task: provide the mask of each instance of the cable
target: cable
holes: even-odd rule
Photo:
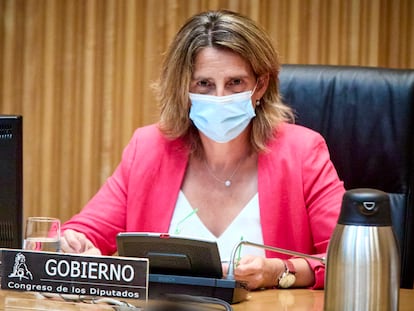
[[[143,309],[139,307],[133,305],[125,301],[118,300],[113,298],[105,297],[99,297],[82,295],[68,294],[43,293],[40,293],[43,297],[51,299],[55,299],[57,298],[67,302],[71,302],[78,303],[78,302],[88,304],[105,304],[114,306],[114,310],[121,311],[125,310],[134,311],[142,311]]]
[[[125,301],[118,300],[113,298],[98,297],[79,295],[59,294],[41,293],[42,296],[49,299],[58,298],[68,302],[79,302],[89,304],[105,304],[114,306],[114,310],[119,311],[175,311],[194,311],[195,304],[200,311],[202,307],[205,310],[219,309],[227,311],[233,311],[232,306],[227,302],[219,298],[203,296],[196,296],[184,294],[164,294],[165,301],[161,301],[161,303],[157,305],[149,305],[148,309],[135,306]]]

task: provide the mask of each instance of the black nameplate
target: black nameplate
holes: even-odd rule
[[[148,300],[148,272],[149,266],[148,259],[101,256],[88,256],[64,254],[47,252],[37,252],[9,249],[0,249],[0,267],[1,289],[19,290],[52,293],[93,296],[114,297],[121,299],[133,299]]]

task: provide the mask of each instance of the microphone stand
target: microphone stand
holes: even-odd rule
[[[243,245],[247,245],[264,249],[279,253],[284,254],[300,257],[307,258],[319,261],[323,264],[325,265],[326,261],[325,257],[319,257],[306,254],[294,251],[284,249],[265,245],[247,241],[245,240],[241,240],[241,241],[237,243],[235,247],[233,249],[230,258],[228,273],[226,279],[233,280],[234,280],[234,266],[236,254],[239,248]]]

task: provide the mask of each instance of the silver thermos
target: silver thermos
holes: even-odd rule
[[[400,267],[399,250],[391,222],[391,214],[389,196],[384,192],[373,189],[356,189],[347,191],[344,195],[340,215],[328,247],[325,281],[324,311],[398,311],[399,299]]]

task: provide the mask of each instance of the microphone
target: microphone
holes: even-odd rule
[[[234,264],[236,259],[235,259],[237,252],[242,245],[247,245],[259,248],[268,250],[279,253],[284,254],[300,257],[307,258],[319,261],[324,265],[326,264],[326,260],[325,257],[319,257],[298,252],[284,249],[256,243],[244,240],[242,240],[236,244],[231,253],[229,265],[228,272],[226,279],[233,280],[234,280]]]

